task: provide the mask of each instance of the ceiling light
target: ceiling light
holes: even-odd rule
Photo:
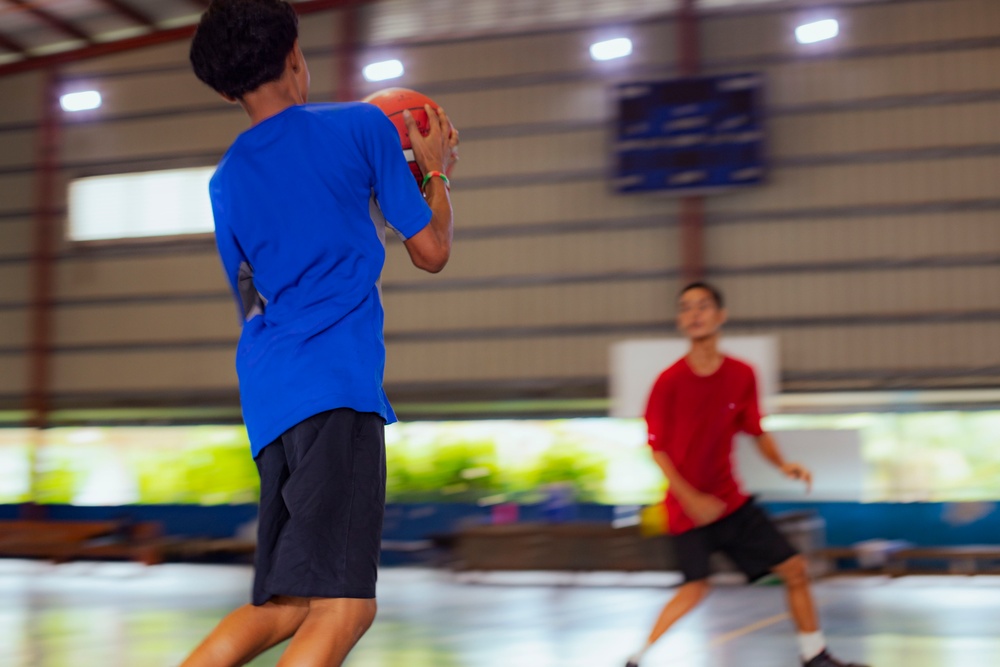
[[[833,19],[826,19],[799,26],[795,31],[797,41],[801,44],[808,44],[835,38],[839,33],[839,25],[837,20]]]
[[[95,109],[100,107],[102,103],[102,98],[99,92],[95,91],[83,91],[65,94],[60,97],[60,104],[63,110],[69,112],[75,112]]]
[[[590,54],[593,60],[598,61],[605,61],[624,57],[632,54],[632,43],[630,39],[626,38],[617,38],[595,43],[590,46]]]
[[[363,75],[366,80],[370,82],[382,81],[397,78],[402,76],[404,72],[403,64],[397,59],[373,63],[368,65],[363,68]]]

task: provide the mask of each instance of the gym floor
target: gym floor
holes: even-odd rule
[[[586,575],[535,574],[461,575],[424,569],[385,569],[380,580],[380,616],[348,661],[349,667],[622,667],[628,653],[636,648],[670,591],[674,575],[597,573]],[[128,563],[75,563],[56,565],[33,561],[1,560],[0,569],[0,667],[174,667],[228,610],[246,601],[251,571],[243,566],[166,565],[149,568]],[[874,667],[994,667],[1000,663],[1000,577],[840,578],[817,583],[815,591],[828,640],[838,655],[867,662]],[[796,667],[795,643],[780,587],[719,585],[711,598],[649,653],[643,667]],[[250,663],[256,667],[276,666],[279,648]]]

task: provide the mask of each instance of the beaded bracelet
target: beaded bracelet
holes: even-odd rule
[[[450,182],[447,176],[443,172],[437,171],[431,171],[424,176],[421,185],[421,191],[424,190],[428,182],[432,178],[437,177],[441,178],[444,182],[446,188],[450,190]]]

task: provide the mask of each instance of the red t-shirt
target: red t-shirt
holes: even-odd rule
[[[734,435],[742,431],[756,437],[762,434],[755,373],[750,365],[730,357],[725,357],[720,367],[710,376],[697,376],[683,357],[659,376],[650,394],[645,415],[648,428],[648,441],[653,450],[665,452],[682,477],[695,488],[718,498],[727,504],[723,517],[739,508],[748,498],[735,478],[731,459]],[[667,488],[666,502],[669,533],[680,534],[696,526]]]

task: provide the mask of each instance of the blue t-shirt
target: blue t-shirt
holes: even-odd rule
[[[295,105],[243,132],[223,157],[210,184],[218,251],[244,320],[236,355],[242,408],[254,456],[289,428],[318,412],[341,407],[380,414],[389,424],[396,418],[382,388],[385,354],[379,281],[385,258],[385,223],[405,239],[426,227],[432,214],[414,181],[403,154],[397,131],[380,109],[366,103]]]

